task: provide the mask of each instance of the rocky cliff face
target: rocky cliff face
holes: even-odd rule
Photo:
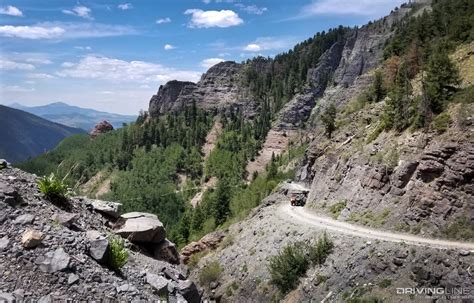
[[[133,213],[120,215],[120,204],[77,197],[70,198],[66,204],[55,204],[43,198],[36,185],[37,177],[3,165],[0,169],[0,302],[19,302],[28,301],[51,302],[72,300],[77,301],[158,301],[166,297],[171,302],[201,302],[200,293],[193,282],[189,280],[187,268],[179,264],[179,257],[175,246],[166,239],[166,232],[158,219],[151,214]],[[119,271],[109,269],[109,259],[113,249],[110,241],[112,232],[126,238],[126,249],[129,255],[127,264]]]
[[[240,85],[240,79],[243,65],[230,61],[217,64],[209,69],[206,73],[202,75],[201,80],[195,84],[190,82],[172,81],[160,87],[158,93],[152,97],[150,101],[149,110],[150,115],[154,117],[167,112],[179,111],[195,102],[198,107],[213,112],[222,112],[232,107],[241,109],[244,115],[250,117],[256,113],[256,106],[248,94],[245,88]]]

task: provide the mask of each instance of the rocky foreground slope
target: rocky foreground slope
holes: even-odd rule
[[[194,283],[188,279],[188,271],[186,267],[179,264],[179,256],[174,245],[166,239],[166,232],[161,223],[154,215],[142,213],[119,214],[120,204],[77,197],[69,199],[70,204],[68,208],[60,207],[43,198],[36,185],[37,177],[14,168],[0,166],[0,302],[38,301],[43,303],[47,302],[72,300],[77,301],[156,301],[165,299],[171,302],[201,302],[200,294]],[[114,233],[126,238],[126,249],[129,255],[127,264],[119,271],[112,270],[107,266],[111,252],[110,235]]]

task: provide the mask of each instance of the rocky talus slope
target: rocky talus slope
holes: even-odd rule
[[[69,198],[69,208],[60,207],[43,198],[36,185],[37,177],[17,169],[7,167],[0,170],[0,302],[19,302],[23,301],[54,302],[70,300],[77,301],[120,301],[124,302],[155,301],[166,299],[170,302],[201,302],[200,294],[194,283],[188,279],[188,269],[179,263],[179,255],[174,245],[166,239],[166,232],[161,223],[154,215],[143,213],[118,214],[120,204],[77,197]],[[109,269],[107,261],[111,253],[110,235],[114,233],[126,238],[126,248],[129,255],[127,264],[118,272]]]
[[[470,267],[474,259],[473,251],[458,249],[440,249],[424,246],[415,246],[351,236],[346,234],[327,231],[328,236],[334,243],[334,250],[323,265],[312,268],[301,278],[298,288],[284,297],[283,302],[331,302],[345,302],[350,299],[374,297],[387,302],[431,302],[435,298],[422,295],[413,296],[397,294],[397,288],[421,288],[425,287],[470,288],[474,287],[474,276]],[[299,241],[313,242],[325,232],[325,228],[319,228],[291,220],[286,213],[279,211],[282,203],[288,203],[288,198],[282,190],[270,196],[243,222],[231,226],[225,237],[219,245],[214,244],[220,239],[213,235],[186,248],[183,252],[187,254],[205,249],[206,254],[191,272],[191,277],[198,279],[207,266],[217,261],[222,267],[223,271],[216,282],[202,285],[205,290],[205,297],[222,302],[268,302],[277,297],[278,291],[270,282],[270,275],[268,270],[269,258],[279,253],[286,245]],[[451,301],[461,302],[460,298]],[[436,302],[447,302],[440,300]]]

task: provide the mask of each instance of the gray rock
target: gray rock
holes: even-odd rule
[[[10,293],[0,293],[0,302],[11,303],[17,302],[16,301],[16,299],[14,295]]]
[[[166,236],[166,232],[162,223],[158,219],[155,215],[147,213],[134,212],[128,213],[121,216],[126,221],[115,233],[133,242],[152,243],[159,243],[163,241]]]
[[[72,285],[79,281],[79,276],[75,274],[72,273],[68,275],[68,285]]]
[[[109,243],[108,239],[104,235],[97,231],[92,230],[87,232],[86,235],[89,241],[89,253],[92,258],[99,262],[103,262],[106,260],[109,248]]]
[[[165,277],[150,273],[146,273],[146,282],[152,286],[160,295],[164,295],[168,293],[168,284],[169,282]]]
[[[70,256],[65,252],[63,248],[59,248],[54,251],[49,252],[44,255],[37,258],[35,263],[39,265],[40,270],[44,272],[51,273],[64,270],[69,267],[70,260]]]
[[[110,216],[114,218],[119,218],[120,216],[121,209],[122,205],[121,203],[106,201],[98,200],[90,200],[93,209],[100,213],[102,213]]]
[[[183,280],[185,281],[179,281],[178,284],[177,288],[177,292],[183,296],[188,302],[193,303],[198,303],[201,301],[201,297],[198,290],[196,286],[192,281],[188,280]]]
[[[470,251],[466,250],[460,250],[459,253],[459,255],[464,256],[468,256],[470,255]]]
[[[43,296],[38,300],[38,303],[52,303],[53,301],[53,300],[50,294]]]
[[[179,259],[179,253],[177,249],[175,244],[170,241],[166,239],[155,246],[153,250],[154,256],[156,259],[165,261],[174,264],[179,264],[180,260]]]
[[[8,237],[6,236],[2,237],[4,238],[0,238],[0,251],[2,251],[8,248],[10,242]]]
[[[24,214],[17,217],[14,222],[16,224],[20,224],[24,225],[33,223],[34,219],[35,221],[35,216],[34,216],[30,214]]]
[[[71,227],[77,220],[79,218],[79,214],[70,213],[64,212],[60,212],[62,213],[57,213],[53,215],[52,220],[59,223],[60,224],[67,227]]]

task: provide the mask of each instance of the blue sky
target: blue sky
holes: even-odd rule
[[[242,61],[257,55],[272,56],[289,49],[296,43],[310,37],[316,33],[339,25],[356,26],[385,15],[392,9],[406,1],[390,0],[267,0],[196,0],[192,1],[176,0],[81,1],[51,0],[46,1],[30,0],[0,1],[0,103],[7,104],[18,102],[25,105],[39,105],[60,101],[79,106],[120,113],[135,114],[141,109],[147,109],[149,99],[157,90],[160,84],[172,79],[198,81],[202,73],[215,63],[225,60]]]

